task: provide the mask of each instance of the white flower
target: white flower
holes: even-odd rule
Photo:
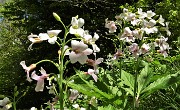
[[[41,33],[40,32],[39,37],[45,40],[49,40],[47,41],[51,44],[55,44],[55,43],[57,39],[57,35],[63,30],[50,30],[48,31],[46,32],[48,33]]]
[[[164,21],[165,21],[162,17],[162,16],[161,14],[158,20],[159,23],[163,26],[165,26]]]
[[[81,18],[77,19],[77,17],[72,17],[71,24],[72,26],[70,28],[70,32],[69,30],[70,34],[78,34],[76,35],[82,36],[84,32],[84,29],[83,31],[82,27],[84,24],[84,19]]]
[[[149,22],[145,20],[144,21],[144,28],[141,29],[145,29],[143,30],[147,33],[145,34],[156,33],[158,32],[158,29],[154,26],[156,25],[156,21],[153,19],[152,18]]]
[[[147,13],[143,12],[141,8],[138,8],[138,12],[139,16],[137,16],[141,19],[145,19],[143,18],[147,17]]]
[[[152,19],[152,17],[156,15],[155,13],[150,10],[151,11],[147,11],[147,17],[148,19]]]
[[[46,88],[50,90],[49,91],[48,93],[50,94],[54,94],[55,96],[54,85],[53,85],[49,87],[47,85]]]
[[[12,107],[12,104],[10,103],[10,101],[8,97],[5,97],[3,100],[0,100],[0,106],[4,107],[2,108],[2,110],[7,110],[10,109]],[[1,109],[1,108],[0,108]]]
[[[125,40],[125,42],[134,42],[135,40],[135,39],[132,32],[129,27],[125,27],[124,32],[120,37],[120,40]]]
[[[92,54],[93,50],[87,47],[89,46],[87,45],[80,41],[81,42],[74,40],[71,41],[72,50],[70,54],[69,55],[69,56],[71,63],[76,63],[77,61],[82,64],[86,63],[87,58],[88,59],[87,55],[88,55]]]
[[[72,105],[72,106],[77,109],[78,107],[79,109],[79,105],[77,104],[76,104]]]
[[[32,106],[30,110],[37,110],[37,108],[33,107]]]
[[[169,32],[169,26],[168,28],[169,22],[164,23],[166,24],[165,31],[166,31],[168,36],[172,35],[171,34],[170,30]]]
[[[138,29],[133,30],[132,33],[135,37],[141,40],[143,36],[144,30],[142,29],[136,28]]]
[[[114,21],[108,21],[108,17],[106,20],[105,18],[105,27],[109,29],[109,33],[113,33],[116,32],[117,27],[116,26]]]
[[[99,38],[99,35],[96,33],[94,33],[94,37],[92,39],[92,36],[88,34],[85,34],[83,38],[84,38],[85,42],[92,45],[94,52],[100,52],[100,48],[95,44],[96,40],[100,39]]]

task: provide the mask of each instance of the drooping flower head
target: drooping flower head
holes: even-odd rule
[[[26,73],[27,71],[27,79],[30,83],[32,81],[29,76],[30,71],[31,71],[36,68],[36,64],[32,64],[28,67],[26,66],[25,61],[21,61],[20,64],[23,68],[23,70],[24,68]]]
[[[29,45],[28,50],[28,51],[32,50],[32,48],[33,44],[38,43],[40,43],[44,40],[42,39],[37,35],[32,34],[28,36],[28,38],[32,43]]]
[[[32,79],[36,80],[37,82],[37,86],[36,84],[35,91],[37,92],[41,91],[42,92],[44,88],[44,79],[45,79],[49,76],[43,68],[41,66],[41,70],[40,71],[42,75],[40,76],[37,75],[35,71],[31,74]]]

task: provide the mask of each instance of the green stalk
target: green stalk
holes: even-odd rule
[[[13,103],[13,109],[16,110],[16,101],[15,96],[14,94]]]
[[[63,100],[64,96],[63,95],[62,83],[63,77],[63,59],[61,59],[59,71],[60,76],[59,81],[59,85],[60,99],[60,110],[63,110],[64,106],[63,108],[63,102],[64,104]]]
[[[59,86],[59,90],[60,94],[59,93],[60,101],[60,110],[63,110],[64,108],[64,100],[63,87],[62,88],[63,84],[63,80],[64,66],[64,56],[65,52],[64,47],[66,43],[65,41],[68,34],[68,30],[66,29],[64,25],[63,25],[65,29],[65,31],[64,38],[62,43],[61,54],[59,56],[59,73],[60,77],[58,81]]]
[[[133,103],[133,110],[135,110],[136,106],[136,97],[137,85],[138,71],[139,64],[139,60],[138,59],[140,58],[137,58],[137,62],[136,62],[134,70],[135,70],[135,79],[134,86],[134,90]]]

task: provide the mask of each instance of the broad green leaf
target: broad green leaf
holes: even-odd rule
[[[133,75],[130,75],[132,74],[125,72],[127,71],[122,70],[121,76],[123,84],[124,84],[128,86],[129,86],[132,91],[134,90],[134,79]]]
[[[103,97],[108,99],[112,99],[113,97],[113,95],[111,94],[107,94],[107,93],[100,90],[95,86],[94,87],[93,83],[91,83],[83,79],[81,75],[81,71],[80,71],[76,69],[75,70],[75,71],[81,79],[86,85],[86,86],[90,88],[95,92],[99,94]]]
[[[138,82],[138,92],[137,90],[138,97],[140,95],[142,90],[150,83],[151,79],[152,75],[153,77],[153,72],[152,72],[150,67],[149,66],[147,62],[145,66],[143,69],[142,69],[139,75],[137,80]]]
[[[149,95],[154,92],[160,89],[164,89],[175,83],[179,82],[180,80],[180,71],[177,72],[177,73],[165,76],[153,82],[140,93],[144,93],[143,97],[142,98]]]
[[[68,83],[68,86],[79,91],[80,92],[89,96],[95,96],[97,98],[102,98],[102,95],[93,91],[94,90],[90,90],[92,89],[86,86],[88,85],[84,84],[80,84]]]

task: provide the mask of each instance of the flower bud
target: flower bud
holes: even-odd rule
[[[61,21],[61,19],[58,14],[57,15],[54,11],[53,14],[53,15],[57,21]]]
[[[36,68],[36,64],[32,64],[27,68],[29,68],[29,72],[30,71]]]

